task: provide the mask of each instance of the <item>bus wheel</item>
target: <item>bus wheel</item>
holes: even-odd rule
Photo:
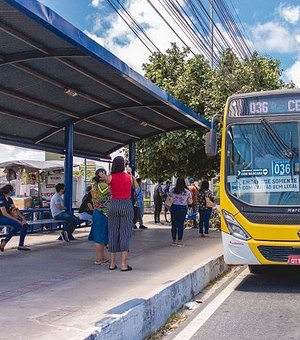
[[[263,271],[263,266],[261,265],[248,265],[248,266],[250,273],[255,274],[261,274]]]

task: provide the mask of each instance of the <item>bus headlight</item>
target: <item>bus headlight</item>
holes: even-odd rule
[[[243,240],[247,240],[251,239],[251,237],[242,227],[236,220],[233,215],[224,210],[223,209],[222,213],[228,228],[229,229],[231,234],[236,237]]]

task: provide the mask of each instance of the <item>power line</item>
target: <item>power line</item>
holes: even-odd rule
[[[239,58],[249,58],[252,53],[252,48],[244,37],[248,38],[236,12],[232,13],[225,0],[215,0],[209,1],[215,14],[218,18],[219,24],[212,18],[202,0],[185,0],[181,1],[175,0],[146,0],[154,11],[173,33],[183,45],[189,48],[193,54],[198,53],[204,55],[207,60],[214,64],[218,62],[220,53],[229,47],[236,53]],[[106,0],[148,50],[152,53],[156,51],[160,51],[158,47],[148,35],[146,31],[125,6],[121,0]],[[219,26],[219,25],[223,27],[223,33]],[[231,1],[229,0],[232,8],[234,8]],[[170,21],[166,16],[172,17]],[[213,39],[210,39],[213,35]]]
[[[149,40],[147,38],[145,42],[145,38],[142,36],[146,34],[145,33],[139,24],[134,21],[133,22],[129,16],[129,22],[128,20],[121,10],[120,12],[118,8],[111,0],[106,0],[108,3],[115,11],[121,18],[130,29],[137,37],[148,50],[151,54],[152,53],[156,50],[156,51],[160,51],[159,50],[154,44],[151,40],[150,40],[150,44],[152,44],[152,48],[150,45],[149,47],[149,42],[146,41]],[[143,35],[141,36],[138,31],[142,31]],[[153,45],[154,46],[154,50],[153,47]]]

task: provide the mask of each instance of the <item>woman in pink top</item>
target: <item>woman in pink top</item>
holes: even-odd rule
[[[192,196],[191,191],[187,188],[184,177],[178,177],[176,185],[172,190],[170,195],[173,199],[173,203],[170,210],[171,214],[172,225],[171,232],[173,242],[172,245],[182,246],[184,245],[182,242],[184,227],[184,222],[187,212],[188,205],[193,203]]]
[[[116,262],[116,253],[121,251],[121,271],[131,271],[132,267],[127,264],[127,260],[130,240],[132,235],[132,225],[134,216],[134,212],[131,197],[131,191],[132,187],[138,187],[135,179],[132,175],[125,173],[125,168],[124,157],[118,156],[113,160],[111,172],[109,176],[101,175],[110,186],[111,192],[111,205],[108,214],[108,223],[109,237],[108,244],[110,255],[110,264],[109,269],[114,271],[117,267]]]

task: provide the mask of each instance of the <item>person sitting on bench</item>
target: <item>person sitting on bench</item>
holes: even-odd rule
[[[80,204],[79,211],[79,216],[80,220],[84,221],[88,221],[91,224],[93,221],[93,210],[94,210],[91,191],[92,190],[92,186],[87,186],[86,191],[86,193],[82,199],[81,206]]]
[[[51,213],[54,219],[59,220],[64,220],[68,223],[64,225],[62,232],[60,234],[61,238],[66,242],[68,242],[71,240],[75,240],[75,239],[72,234],[73,232],[80,223],[80,220],[75,216],[66,212],[66,208],[64,205],[63,199],[62,197],[64,193],[65,189],[65,184],[63,183],[58,183],[55,188],[56,188],[56,192],[52,197],[50,203],[50,207]]]
[[[8,234],[5,239],[2,239],[0,245],[0,251],[3,252],[6,245],[14,235],[16,235],[20,230],[20,238],[19,243],[18,250],[29,251],[31,248],[24,246],[24,241],[27,233],[28,225],[26,219],[14,205],[12,198],[10,197],[13,190],[13,185],[8,184],[1,188],[0,193],[0,225],[7,225],[12,227],[12,230]],[[13,215],[11,212],[14,208],[15,212]]]

